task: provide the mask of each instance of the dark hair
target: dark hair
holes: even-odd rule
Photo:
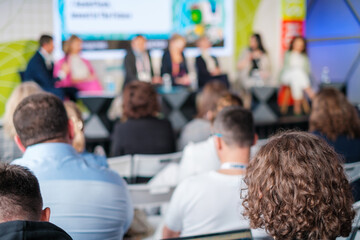
[[[39,221],[41,217],[41,213],[43,205],[39,184],[37,178],[26,168],[21,166],[8,164],[4,163],[0,163],[0,222],[15,220]]]
[[[215,80],[206,84],[203,89],[198,95],[197,104],[197,117],[200,118],[206,117],[205,116],[208,111],[214,111],[216,110],[216,106],[219,99],[227,90],[226,85],[220,81],[216,80]]]
[[[49,35],[42,35],[39,40],[39,44],[40,46],[44,46],[46,44],[51,43],[49,42],[53,41],[53,37]]]
[[[300,36],[295,36],[291,41],[289,47],[289,51],[292,51],[293,49],[294,42],[298,39],[302,40],[304,44],[304,48],[302,52],[300,53],[307,54],[307,41],[304,37]]]
[[[312,109],[309,121],[309,131],[318,131],[322,134],[333,141],[335,141],[339,135],[344,135],[352,139],[360,137],[360,121],[356,111],[355,107],[351,105],[344,95],[339,91],[333,88],[325,88],[320,90],[313,100]]]
[[[140,34],[135,35],[132,39],[132,40],[140,38],[145,39],[146,39],[144,35]]]
[[[22,143],[25,147],[55,139],[65,138],[68,132],[68,118],[62,101],[57,97],[49,93],[39,93],[27,97],[20,102],[15,111],[13,116],[13,120],[16,131]]]
[[[263,45],[261,35],[257,33],[253,33],[251,37],[254,37],[256,40],[258,47],[258,49],[264,53],[266,53],[266,51]],[[252,51],[252,49],[249,50]]]
[[[231,106],[229,107],[225,107],[216,117],[214,123],[214,132],[222,134],[222,138],[227,145],[231,146],[244,147],[248,147],[252,146],[254,142],[255,130],[252,112],[241,107],[235,106]]]
[[[243,205],[245,209],[244,215],[250,218],[250,228],[263,228],[276,239],[334,239],[339,236],[347,236],[351,231],[352,223],[355,213],[352,207],[353,199],[349,183],[345,174],[340,157],[324,140],[310,133],[302,132],[285,132],[270,138],[268,143],[264,145],[250,162],[244,179],[248,189]]]
[[[133,81],[125,86],[123,93],[123,114],[125,118],[131,118],[136,119],[149,116],[154,116],[160,109],[157,97],[157,94],[153,86],[149,83],[138,81]]]

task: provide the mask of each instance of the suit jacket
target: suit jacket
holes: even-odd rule
[[[111,155],[116,156],[130,154],[160,154],[171,153],[175,151],[175,140],[173,130],[171,124],[168,120],[155,118],[156,117],[145,117],[137,119],[129,119],[123,123],[116,123],[112,136]]]
[[[201,55],[196,58],[196,68],[198,79],[198,84],[199,88],[201,88],[212,78],[211,74],[208,70],[206,64],[206,63],[202,56]],[[218,61],[216,57],[212,56],[212,57],[214,60],[217,68],[219,65]]]
[[[49,70],[46,66],[45,60],[38,50],[30,60],[25,71],[24,76],[24,81],[33,81],[35,82],[46,91],[50,92],[56,95],[61,98],[63,98],[63,93],[61,89],[59,89],[55,88],[55,83],[58,79],[53,77],[53,63],[51,68]]]
[[[188,73],[188,70],[186,60],[184,54],[182,53],[183,58],[183,62],[181,63],[180,64],[180,70],[178,76],[172,76],[172,62],[169,50],[166,50],[162,58],[161,75],[162,76],[166,73],[171,75],[172,77],[173,85],[175,85],[174,82],[174,77],[179,77],[183,75]]]
[[[125,75],[125,79],[124,86],[130,82],[134,80],[137,80],[138,78],[137,74],[136,59],[134,52],[131,48],[127,51],[127,55],[125,57],[124,61]],[[150,58],[150,53],[151,52],[147,51],[149,58],[151,74],[152,78],[154,75],[154,74],[151,57]]]

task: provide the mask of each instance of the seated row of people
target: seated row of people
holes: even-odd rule
[[[185,48],[186,44],[185,38],[178,34],[174,34],[169,41],[168,47],[163,54],[161,65],[160,76],[155,76],[150,54],[146,47],[147,42],[145,37],[141,35],[137,35],[131,42],[131,47],[127,52],[127,54],[124,59],[125,73],[125,79],[124,86],[132,81],[137,80],[148,82],[155,84],[162,84],[162,78],[166,73],[171,77],[172,85],[180,85],[189,86],[191,82],[188,73],[189,73],[186,59],[183,52]],[[213,79],[222,80],[229,88],[229,83],[226,75],[223,74],[220,68],[219,63],[216,57],[210,55],[209,50],[212,45],[207,37],[204,36],[198,39],[197,44],[201,54],[196,59],[196,68],[198,80],[198,88],[200,89],[204,87],[206,83],[212,81]]]

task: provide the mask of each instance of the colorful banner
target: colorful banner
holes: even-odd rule
[[[305,30],[306,4],[306,0],[283,0],[281,5],[282,9],[282,31],[281,42],[282,54],[287,50],[292,39],[296,36],[304,36]]]

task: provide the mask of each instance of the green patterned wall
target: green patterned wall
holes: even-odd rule
[[[234,24],[235,43],[234,50],[234,56],[236,60],[240,53],[244,48],[248,46],[249,37],[252,33],[254,18],[259,4],[262,0],[234,0],[234,6],[235,10],[234,17],[235,15]]]
[[[14,87],[15,87],[21,82],[20,76],[18,72],[24,70],[30,58],[34,54],[38,47],[37,42],[33,41],[13,41],[15,42],[0,43],[0,116],[2,116],[7,99],[11,93]]]

